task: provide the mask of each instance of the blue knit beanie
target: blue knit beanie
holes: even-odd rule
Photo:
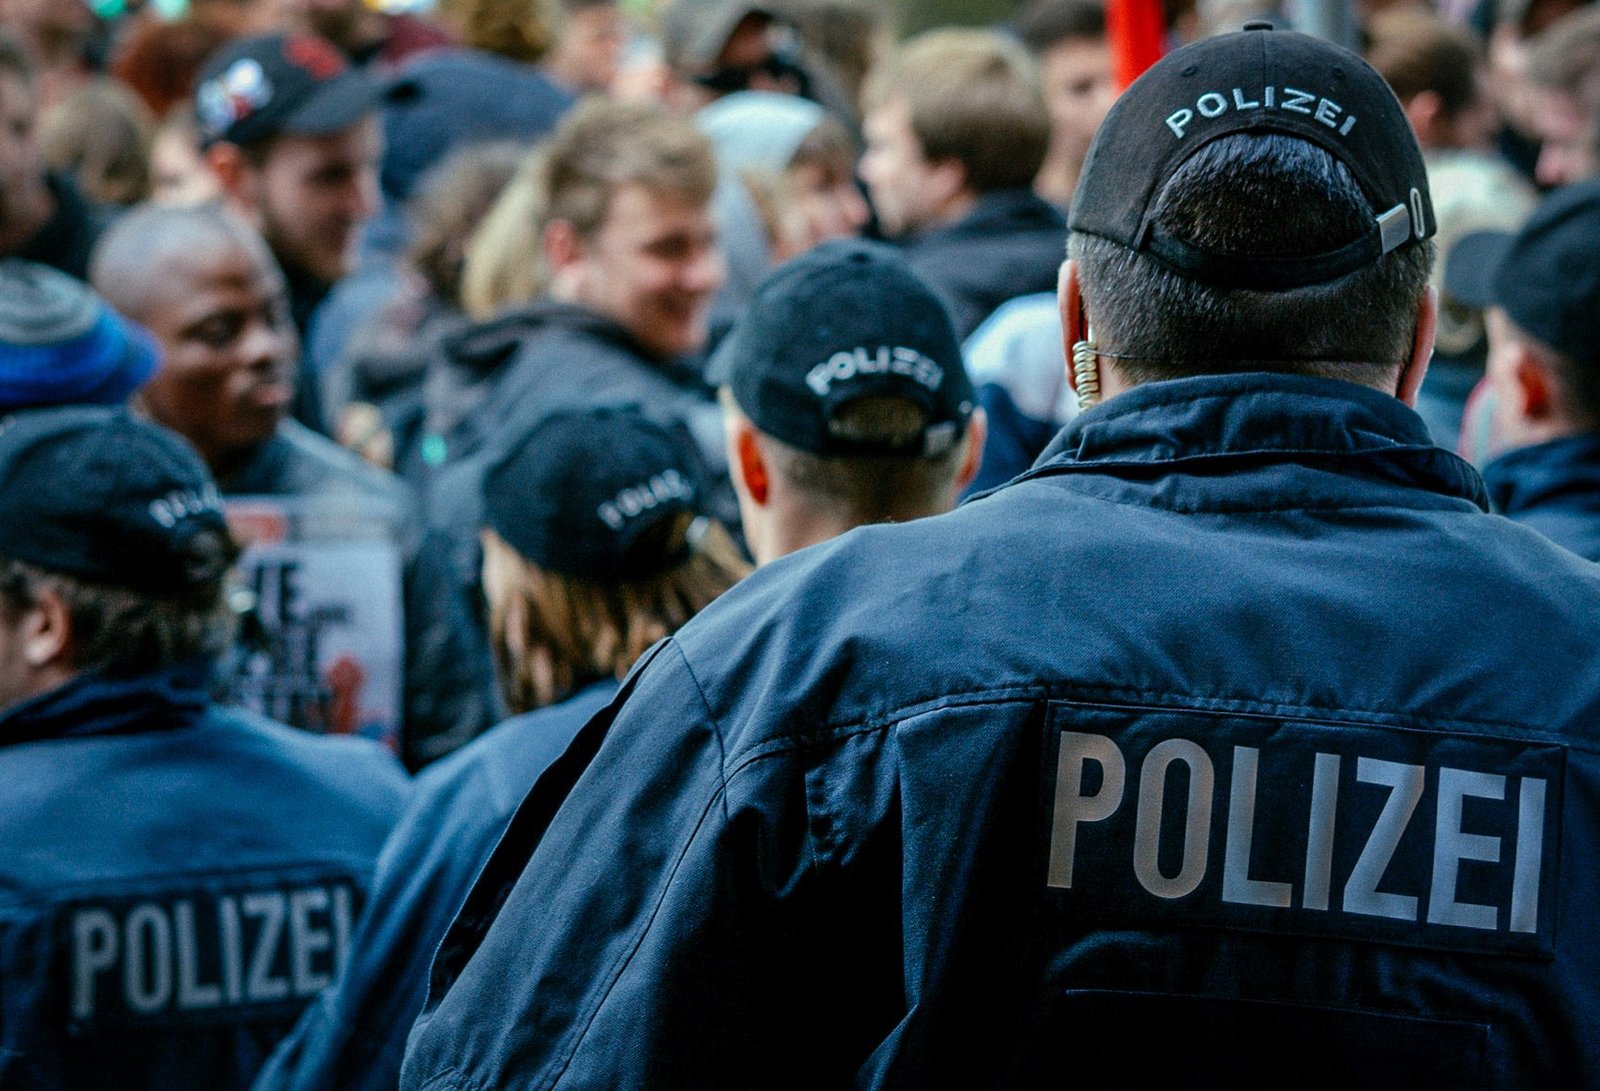
[[[152,375],[160,358],[158,346],[147,330],[117,314],[84,283],[50,267],[18,259],[0,259],[0,411],[71,404],[119,405]]]

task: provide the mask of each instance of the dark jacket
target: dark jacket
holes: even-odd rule
[[[1067,225],[1060,211],[1027,189],[997,191],[980,196],[976,205],[964,218],[913,237],[904,246],[909,265],[942,296],[949,308],[959,338],[964,340],[1002,303],[1025,294],[1054,291],[1061,264],[1066,257]]]
[[[445,337],[427,380],[428,421],[419,448],[433,468],[426,496],[428,550],[447,564],[450,593],[438,599],[437,612],[452,619],[442,627],[461,634],[474,645],[464,658],[481,666],[469,682],[458,685],[452,738],[470,737],[504,718],[491,663],[481,606],[479,533],[483,524],[482,475],[499,446],[525,434],[544,414],[557,407],[635,404],[688,430],[713,482],[709,512],[731,529],[739,525],[737,501],[728,478],[721,412],[693,366],[654,360],[618,324],[586,308],[543,300]]]
[[[449,752],[492,723],[461,712],[464,703],[476,707],[488,664],[479,661],[481,640],[465,628],[470,623],[444,604],[444,590],[453,580],[448,557],[429,545],[411,494],[402,483],[293,421],[286,421],[241,469],[220,483],[225,496],[313,497],[336,502],[342,498],[364,498],[386,506],[392,514],[393,537],[400,549],[404,638],[402,757],[414,769]],[[463,718],[473,722],[471,730],[461,729]]]
[[[1592,561],[1600,561],[1600,435],[1573,436],[1512,450],[1491,461],[1482,473],[1497,511],[1544,534],[1552,541]]]
[[[353,935],[351,957],[335,982],[306,1013],[259,1074],[254,1090],[391,1091],[397,1084],[407,1035],[423,1003],[432,955],[477,875],[533,781],[564,751],[579,728],[617,692],[617,682],[608,680],[587,687],[564,702],[510,719],[418,776],[409,805],[380,855],[371,898]]]
[[[379,847],[403,805],[407,778],[390,756],[363,740],[317,738],[205,702],[202,668],[189,668],[123,680],[90,674],[0,714],[0,834],[6,847],[0,863],[0,1087],[44,1091],[104,1087],[213,1090],[242,1087],[344,957]]]
[[[529,794],[441,947],[401,1085],[432,1090],[507,1087],[1593,1087],[1600,1078],[1600,880],[1597,876],[1600,774],[1600,574],[1588,563],[1493,515],[1472,467],[1431,444],[1419,418],[1390,396],[1333,380],[1242,374],[1146,384],[1079,416],[1028,475],[943,517],[859,530],[762,568],[663,643]]]

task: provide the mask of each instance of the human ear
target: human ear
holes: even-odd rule
[[[1415,409],[1420,391],[1434,347],[1438,313],[1438,294],[1436,288],[1430,285],[1425,290],[1418,303],[1416,327],[1409,357],[1402,364],[1395,395],[1403,404]]]

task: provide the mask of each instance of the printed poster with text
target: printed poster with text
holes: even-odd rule
[[[398,750],[401,716],[403,665],[402,565],[398,536],[401,514],[395,506],[370,497],[233,497],[225,502],[230,528],[244,549],[235,574],[234,594],[242,599],[240,632],[223,677],[226,699],[279,721],[320,733],[361,735]]]

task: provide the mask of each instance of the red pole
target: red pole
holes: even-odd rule
[[[1124,89],[1164,54],[1166,30],[1162,0],[1107,0],[1107,33],[1112,52],[1115,78],[1118,90]]]

